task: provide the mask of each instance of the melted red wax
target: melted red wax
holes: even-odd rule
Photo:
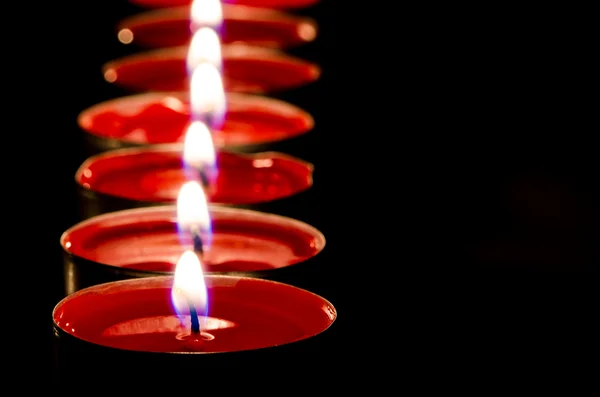
[[[223,5],[223,24],[220,31],[221,42],[225,44],[234,43],[245,43],[251,45],[265,46],[275,48],[285,48],[299,45],[314,40],[316,33],[316,25],[312,20],[269,9],[265,9],[235,5]],[[133,16],[119,23],[119,30],[127,29],[133,33],[133,43],[148,48],[158,48],[178,46],[188,44],[191,38],[190,28],[189,7],[184,6],[156,11],[151,11]]]
[[[223,47],[223,83],[225,91],[247,93],[264,93],[289,89],[299,87],[315,81],[320,76],[320,68],[313,63],[283,54],[276,51],[253,47],[237,46]],[[103,68],[106,80],[123,88],[134,91],[185,91],[189,89],[189,80],[186,65],[187,47],[183,46],[146,52],[147,53],[133,55],[109,62]]]
[[[222,0],[222,3],[227,4],[234,4],[270,8],[289,8],[291,9],[309,7],[319,2],[319,0]],[[130,0],[131,3],[150,8],[160,8],[182,6],[191,4],[193,0]]]
[[[311,337],[324,331],[335,321],[336,313],[334,307],[324,299],[307,291],[283,284],[253,278],[219,277],[206,276],[209,304],[208,315],[213,319],[228,325],[222,328],[209,330],[214,339],[193,345],[179,337],[183,329],[168,318],[176,316],[171,300],[172,277],[148,278],[124,281],[91,287],[70,295],[58,304],[53,314],[54,323],[65,332],[86,341],[105,346],[130,350],[160,352],[189,352],[191,348],[199,352],[222,352],[255,349],[288,343]],[[137,327],[120,327],[131,331],[106,332],[137,320]]]
[[[150,272],[173,272],[176,264],[183,252],[193,246],[191,236],[177,229],[175,206],[121,211],[93,218],[76,225],[65,232],[61,238],[61,244],[66,251],[78,257],[104,264]],[[323,235],[311,226],[293,219],[247,210],[212,207],[210,213],[212,228],[212,243],[202,258],[204,272],[233,272],[256,271],[285,267],[305,260],[317,254],[323,249],[325,242]]]
[[[146,148],[133,150],[119,150],[105,153],[87,160],[76,173],[76,180],[80,185],[90,190],[112,196],[140,201],[160,203],[175,203],[182,184],[191,179],[201,180],[183,166],[182,151],[178,150]],[[312,165],[286,155],[275,153],[261,153],[253,155],[240,155],[228,152],[217,152],[218,175],[215,182],[207,192],[209,202],[215,203],[241,205],[267,202],[291,196],[308,189],[312,184]]]
[[[91,134],[104,138],[120,140],[128,143],[144,145],[149,144],[182,142],[190,121],[189,99],[187,93],[149,93],[120,98],[96,105],[82,112],[78,120],[80,127]],[[306,132],[311,129],[314,123],[312,117],[304,111],[288,103],[258,96],[241,94],[230,94],[228,98],[227,110],[223,125],[217,130],[213,131],[213,143],[219,147],[251,145],[287,139]]]

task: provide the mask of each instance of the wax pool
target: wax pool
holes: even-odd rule
[[[289,344],[313,337],[325,331],[336,320],[336,311],[332,304],[323,298],[310,292],[285,284],[253,278],[208,275],[205,279],[209,299],[208,313],[200,318],[204,334],[196,339],[189,333],[189,314],[181,316],[184,322],[180,322],[171,300],[172,277],[154,277],[113,282],[84,289],[68,296],[57,305],[52,314],[57,333],[91,344],[108,348],[134,351],[164,353],[178,353],[182,352],[207,353],[240,352]]]
[[[312,41],[316,36],[316,23],[309,18],[297,16],[275,10],[229,4],[223,4],[223,25],[220,31],[221,42],[225,44],[238,43],[276,48],[285,48],[295,46]],[[145,12],[135,15],[124,20],[118,25],[119,39],[125,44],[133,44],[148,48],[160,48],[177,46],[189,44],[191,38],[190,27],[190,6],[181,6]]]
[[[78,118],[78,124],[89,136],[97,150],[137,145],[163,144],[183,142],[191,117],[188,91],[161,93],[146,93],[121,97],[97,104],[81,112]],[[314,121],[310,114],[295,106],[285,102],[256,95],[227,93],[227,110],[223,125],[213,131],[213,143],[220,148],[243,148],[292,138],[307,132],[314,126]]]
[[[184,169],[182,145],[165,145],[113,150],[91,157],[82,164],[76,173],[75,179],[79,186],[89,191],[129,200],[151,203],[174,203],[183,184],[191,178],[200,181],[199,176],[191,170]],[[238,154],[219,151],[216,157],[219,171],[215,184],[208,189],[208,201],[214,203],[240,205],[267,202],[291,196],[308,189],[312,184],[313,165],[281,153]]]
[[[85,287],[105,282],[128,278],[156,276],[174,272],[176,264],[185,250],[193,248],[193,240],[189,231],[178,228],[176,206],[162,206],[118,211],[94,217],[79,223],[64,232],[60,240],[65,258],[65,283],[68,294]],[[205,273],[244,275],[289,282],[298,286],[317,272],[315,258],[325,246],[325,239],[322,233],[306,223],[290,218],[244,209],[209,206],[212,231],[210,246],[205,247],[202,262]]]
[[[320,68],[314,63],[287,55],[277,50],[236,44],[222,45],[223,73],[223,84],[226,91],[246,93],[264,93],[281,91],[299,87],[316,81],[320,75]],[[188,45],[170,48],[158,49],[128,56],[108,62],[102,68],[105,80],[129,91],[187,91],[190,85],[186,61],[189,50]]]
[[[227,4],[234,4],[258,7],[273,8],[292,9],[308,7],[318,3],[320,0],[223,0],[222,3]],[[182,6],[190,6],[193,0],[130,0],[131,3],[144,7],[153,8],[158,8]]]

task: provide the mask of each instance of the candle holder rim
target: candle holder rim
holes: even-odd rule
[[[116,205],[118,208],[93,210],[91,214],[84,214],[82,219],[87,219],[102,214],[127,209],[153,207],[157,206],[172,205],[176,200],[170,199],[142,200],[109,194],[94,190],[79,183],[74,178],[73,182],[81,199],[94,201],[99,200],[114,201],[112,205]],[[250,209],[263,210],[267,212],[274,212],[266,208],[274,204],[279,205],[284,202],[288,201],[307,193],[313,185],[313,178],[309,175],[307,178],[307,185],[293,194],[280,197],[274,200],[263,201],[263,200],[239,203],[233,203],[210,201],[209,204],[235,208],[246,208]],[[280,210],[275,210],[275,213],[280,213]]]
[[[141,278],[137,278],[106,282],[83,288],[61,299],[54,307],[52,311],[53,317],[58,307],[68,300],[76,298],[77,296],[103,289],[115,284],[149,284],[163,282],[172,284],[174,280],[174,275],[167,275],[165,276],[157,276]],[[260,283],[276,285],[285,288],[291,289],[304,294],[308,294],[320,300],[325,303],[333,309],[331,325],[337,318],[337,309],[328,299],[307,289],[292,285],[287,283],[271,280],[245,276],[239,276],[215,274],[205,274],[204,277],[210,279],[221,279],[234,282],[245,281],[256,283]]]
[[[109,150],[90,156],[82,163],[75,173],[74,177],[76,184],[91,191],[95,191],[80,184],[81,176],[90,165],[102,159],[118,156],[124,156],[141,153],[170,153],[183,152],[183,147],[184,143],[168,143],[164,144],[160,144],[120,148]],[[215,149],[217,153],[225,153],[247,159],[259,159],[265,157],[275,158],[294,162],[304,167],[311,175],[314,171],[314,164],[299,158],[282,152],[270,151],[266,151],[254,153],[241,153],[222,148],[220,149]],[[310,183],[312,186],[312,177]]]
[[[122,139],[98,135],[90,131],[83,131],[84,136],[97,152],[94,153],[99,153],[111,150],[126,148],[145,147],[163,144],[173,144],[171,143],[160,143],[138,142]],[[226,151],[236,153],[254,153],[264,151],[264,146],[277,144],[294,139],[310,132],[310,128],[306,130],[289,136],[266,139],[256,143],[232,144],[215,144],[215,149],[220,152]]]
[[[321,231],[312,225],[301,220],[286,216],[252,209],[229,207],[222,204],[209,203],[208,207],[211,214],[214,212],[240,214],[267,220],[277,221],[278,220],[295,226],[304,231],[308,231],[320,242],[317,254],[321,252],[326,246],[326,237]],[[80,257],[72,253],[65,245],[66,238],[76,229],[104,220],[114,218],[119,216],[142,213],[154,213],[171,212],[176,213],[177,205],[159,205],[150,207],[133,208],[110,212],[98,215],[81,221],[67,228],[61,235],[59,241],[61,246],[67,253]],[[114,266],[107,264],[103,264],[109,266]]]
[[[322,296],[306,289],[289,284],[271,280],[267,280],[253,277],[246,277],[223,275],[214,275],[210,274],[204,276],[205,278],[230,280],[235,282],[244,280],[255,283],[270,283],[315,297],[328,307],[330,320],[325,327],[316,332],[298,339],[274,345],[251,349],[240,350],[224,352],[159,352],[141,351],[118,348],[99,344],[93,341],[73,335],[58,325],[56,321],[56,311],[69,300],[74,299],[81,295],[96,292],[117,283],[122,284],[135,284],[160,282],[173,284],[174,276],[161,276],[149,277],[138,279],[131,279],[114,281],[98,284],[81,289],[61,299],[54,307],[52,311],[52,319],[54,327],[61,332],[73,338],[79,339],[96,346],[117,351],[140,353],[146,353],[172,355],[200,355],[215,354],[238,353],[265,349],[269,349],[296,343],[303,341],[324,333],[327,330],[336,322],[338,315],[337,309],[329,300]]]

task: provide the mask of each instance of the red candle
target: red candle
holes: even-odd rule
[[[81,112],[77,122],[96,149],[104,150],[126,146],[174,143],[182,143],[191,118],[189,95],[187,91],[167,93],[147,93],[118,98],[95,105]],[[262,144],[284,140],[304,134],[313,128],[314,121],[310,114],[297,107],[282,101],[255,95],[227,93],[227,109],[223,123],[219,128],[212,131],[214,145],[221,148],[236,148],[253,147]]]
[[[198,373],[198,368],[257,364],[257,355],[270,357],[269,361],[276,364],[303,354],[317,355],[325,344],[320,342],[322,335],[335,321],[337,314],[333,305],[324,298],[302,289],[281,283],[254,278],[206,275],[200,283],[201,289],[189,292],[202,271],[192,271],[193,261],[188,252],[183,255],[177,270],[185,259],[190,261],[186,276],[154,277],[113,282],[86,288],[68,296],[58,303],[53,312],[55,334],[58,339],[58,356],[64,371],[78,370],[91,376],[97,376],[96,368],[103,373],[121,369],[137,371],[143,367],[152,373],[172,371],[176,373]],[[186,364],[175,368],[176,360],[181,360]],[[109,368],[105,366],[107,357],[112,357]]]
[[[132,200],[153,203],[175,203],[180,188],[184,182],[190,179],[201,181],[199,177],[190,174],[182,164],[183,150],[180,145],[165,145],[158,147],[148,147],[121,149],[110,151],[91,157],[82,164],[76,173],[76,182],[85,189],[102,194]],[[313,165],[284,154],[271,152],[252,154],[240,154],[218,151],[216,157],[219,169],[216,181],[208,192],[208,200],[213,203],[240,205],[260,203],[288,197],[308,189],[312,184]]]
[[[248,93],[265,93],[294,88],[316,81],[320,74],[320,68],[313,63],[290,56],[273,49],[231,44],[223,46],[223,83],[226,91]],[[127,56],[107,63],[102,68],[104,77],[108,82],[132,91],[186,91],[190,85],[186,62],[188,53],[188,46],[170,47]]]
[[[126,278],[155,276],[174,272],[176,264],[183,252],[193,246],[192,234],[178,223],[176,205],[118,211],[94,217],[73,226],[63,233],[60,242],[65,254],[67,294],[94,284]],[[325,247],[325,239],[321,232],[306,223],[290,218],[250,210],[212,206],[210,210],[211,242],[202,257],[205,272],[219,274],[232,273],[284,281],[288,281],[309,273],[314,261],[310,261]]]
[[[315,64],[283,53],[274,49],[231,44],[222,46],[223,83],[226,91],[248,93],[264,93],[296,88],[316,81],[320,75],[320,68]],[[158,49],[128,56],[106,63],[102,68],[106,81],[131,91],[187,91],[190,86],[187,64],[189,45],[170,48]]]
[[[258,7],[272,8],[293,9],[308,7],[318,3],[320,0],[220,0],[225,4],[234,4]],[[183,6],[190,6],[193,0],[130,0],[131,3],[144,7],[151,8],[159,8]]]
[[[236,43],[277,48],[286,48],[300,45],[315,40],[317,32],[317,25],[312,19],[293,15],[271,9],[232,5],[223,5],[223,23],[220,32],[221,41],[226,44]],[[125,19],[118,26],[118,39],[125,44],[135,44],[142,47],[151,48],[171,47],[189,44],[191,37],[190,27],[191,19],[189,6],[179,7],[148,11]]]

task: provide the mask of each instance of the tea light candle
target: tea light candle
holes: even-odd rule
[[[227,4],[223,4],[222,9],[223,22],[220,31],[222,42],[226,44],[237,43],[283,49],[297,46],[313,41],[317,35],[317,26],[315,21],[310,18],[292,15],[278,10]],[[131,44],[146,48],[161,48],[188,45],[191,39],[190,27],[191,21],[189,6],[180,6],[148,11],[132,16],[121,21],[118,25],[118,39],[124,44]]]
[[[293,9],[298,9],[308,7],[317,4],[320,0],[220,0],[225,4],[232,4],[270,8]],[[190,6],[194,0],[128,0],[133,4],[143,7],[152,8],[158,8],[184,6]]]
[[[320,75],[320,68],[314,63],[291,56],[274,49],[235,44],[223,44],[220,54],[211,54],[216,58],[222,59],[224,89],[229,92],[254,93],[262,94],[282,91],[303,86],[316,81]],[[205,52],[207,48],[200,45],[197,48],[193,42],[188,46],[183,46],[153,50],[128,56],[108,62],[102,68],[105,80],[110,83],[129,91],[184,91],[189,89],[188,57],[196,52]]]
[[[90,157],[80,166],[75,175],[75,181],[80,193],[82,214],[86,218],[108,212],[130,208],[155,205],[174,204],[181,186],[191,177],[200,182],[199,176],[192,175],[183,165],[184,145],[155,145],[155,146],[112,150]],[[307,192],[312,185],[313,165],[307,162],[282,153],[268,152],[249,154],[241,154],[222,151],[217,151],[215,155],[218,171],[215,181],[207,193],[210,202],[244,207],[286,215],[285,211],[294,209],[296,204],[301,203],[306,199],[301,193]]]
[[[328,349],[324,333],[338,317],[334,306],[322,297],[303,289],[277,282],[254,278],[208,275],[204,276],[198,256],[191,251],[186,251],[179,260],[174,276],[153,277],[105,283],[81,290],[64,298],[53,310],[59,372],[66,377],[80,376],[96,378],[104,374],[128,374],[139,371],[146,376],[170,373],[179,376],[197,374],[199,368],[217,368],[255,365],[263,360],[277,365],[316,355],[325,360]]]
[[[145,93],[117,98],[94,105],[80,113],[77,121],[79,126],[85,133],[85,137],[92,153],[118,148],[159,144],[182,143],[191,118],[189,91],[164,93]],[[212,138],[216,147],[232,151],[263,151],[268,145],[277,142],[299,137],[311,130],[315,121],[309,113],[289,103],[257,95],[228,93],[226,99],[227,110],[222,124],[212,131]]]
[[[199,209],[187,207],[182,203],[190,202],[201,207],[202,197],[181,198],[183,194],[198,192],[194,189],[188,190],[181,189],[177,206],[164,206],[124,210],[97,216],[76,224],[64,232],[60,240],[64,256],[66,293],[70,294],[80,289],[96,284],[123,279],[172,274],[178,259],[184,251],[194,246],[192,233],[182,226]],[[203,263],[206,274],[223,274],[249,276],[281,281],[300,286],[312,284],[311,278],[316,275],[321,264],[317,256],[325,248],[325,238],[321,232],[306,223],[290,218],[261,212],[211,205],[206,213],[201,211],[199,223],[204,224],[210,222],[210,243],[203,253]]]

